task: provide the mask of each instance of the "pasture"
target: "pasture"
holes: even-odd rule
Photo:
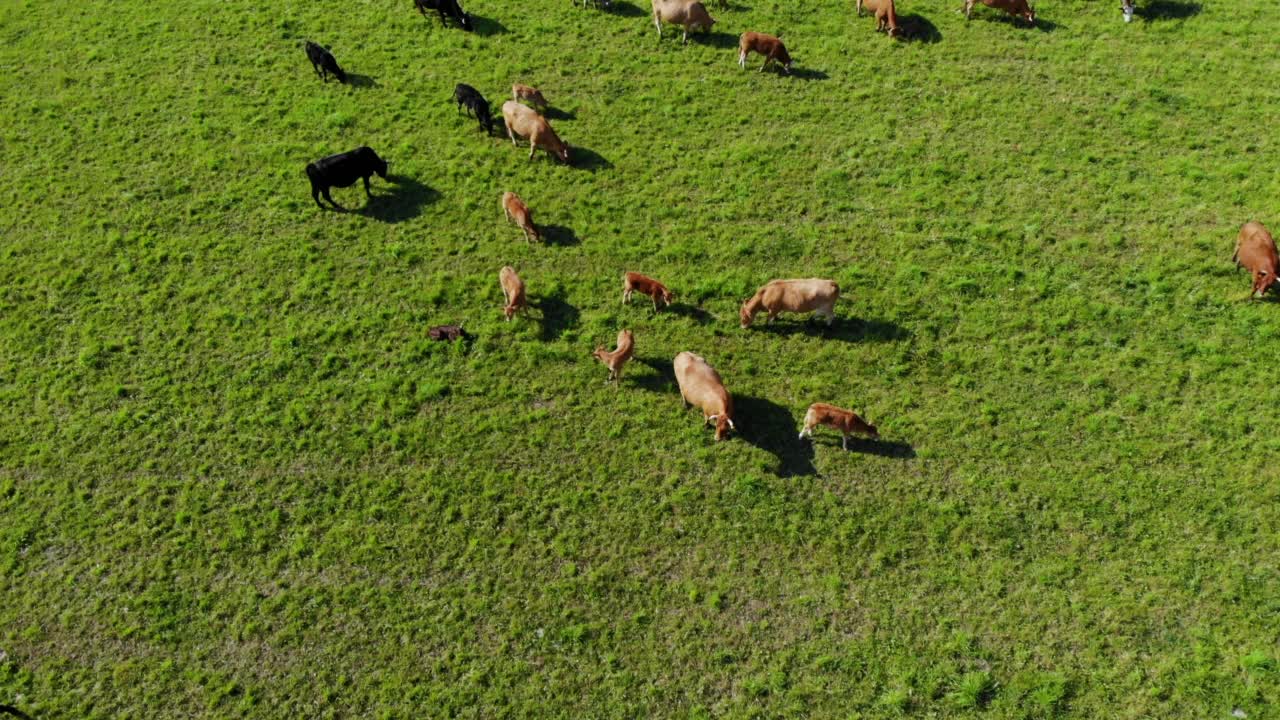
[[[556,0],[463,0],[477,31],[445,29],[404,0],[118,3],[15,0],[2,4],[0,175],[0,701],[42,718],[746,718],[751,717],[1264,718],[1280,716],[1280,441],[1273,344],[1280,340],[1280,305],[1248,300],[1249,276],[1229,263],[1239,225],[1252,218],[1280,230],[1278,5],[1271,0],[1140,0],[1133,24],[1122,23],[1118,0],[1039,0],[1035,29],[979,5],[966,24],[955,0],[903,0],[897,11],[917,38],[891,42],[848,2],[731,1],[709,35],[656,36],[645,0],[619,0],[608,13]],[[572,167],[484,133],[449,100],[457,81],[477,87],[497,112],[516,81],[542,89],[554,129],[574,150]],[[777,277],[832,277],[843,290],[832,331],[795,316],[740,330],[736,310],[757,287]],[[706,356],[735,398],[740,432],[721,444],[678,399],[670,362],[683,349]],[[302,169],[310,160],[363,145],[390,161],[390,179],[333,192],[348,214],[316,208]],[[881,441],[796,440],[805,407],[818,400],[854,409],[880,429]],[[737,36],[748,29],[783,35],[796,75],[737,68]],[[623,271],[651,274],[677,293],[672,309],[655,314],[645,296],[621,305]],[[637,353],[616,387],[590,351],[631,328]],[[526,282],[533,311],[504,323],[497,271],[511,264]],[[507,189],[528,201],[547,242],[530,245],[498,206]],[[353,84],[321,83],[302,52],[304,38],[329,46]],[[430,341],[429,325],[462,323],[471,343]]]

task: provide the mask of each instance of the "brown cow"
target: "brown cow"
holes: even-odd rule
[[[1255,221],[1250,221],[1243,226],[1239,232],[1236,249],[1232,259],[1238,267],[1243,266],[1251,272],[1253,277],[1253,294],[1260,296],[1278,280],[1277,274],[1280,270],[1280,256],[1277,252],[1277,246],[1272,236],[1263,225]]]
[[[508,221],[514,222],[524,231],[527,241],[540,241],[540,235],[532,220],[531,211],[521,198],[513,192],[504,192],[501,199],[501,204]]]
[[[878,438],[878,432],[875,426],[870,425],[855,413],[826,403],[814,403],[808,409],[805,416],[803,428],[798,437],[803,440],[806,435],[812,439],[814,427],[820,425],[831,427],[843,433],[842,449],[848,450],[847,443],[851,434],[855,432],[868,435],[873,438]]]
[[[703,411],[704,423],[714,423],[716,430],[716,441],[724,440],[730,430],[736,430],[733,420],[733,404],[731,396],[725,389],[718,373],[700,356],[688,351],[679,353],[674,359],[673,366],[682,399],[686,407],[690,405],[696,405]]]
[[[634,355],[634,344],[633,333],[629,330],[624,329],[617,335],[617,346],[612,352],[606,351],[604,346],[597,346],[592,355],[607,366],[610,372],[607,382],[614,381],[620,381],[620,375],[625,364]]]
[[[753,51],[764,56],[765,60],[761,68],[762,73],[771,61],[778,63],[785,73],[789,73],[793,62],[779,38],[765,34],[748,31],[740,36],[738,65],[744,70],[748,53]]]
[[[834,307],[839,298],[839,286],[832,280],[811,278],[807,279],[774,280],[761,287],[740,309],[741,327],[746,328],[752,324],[755,315],[764,310],[768,312],[769,323],[781,312],[813,312],[826,317],[828,326],[834,322]]]
[[[970,16],[972,8],[977,1],[989,7],[1002,10],[1009,14],[1025,19],[1029,24],[1034,25],[1035,19],[1034,11],[1029,6],[1027,0],[966,0],[963,10],[967,21]]]
[[[687,38],[689,30],[701,28],[704,32],[710,30],[712,25],[716,22],[708,13],[703,3],[696,0],[652,0],[653,20],[659,34],[659,42],[662,35],[662,23],[683,25],[682,43],[687,45]]]
[[[628,304],[634,291],[650,296],[653,303],[654,311],[658,310],[658,301],[660,297],[664,307],[670,305],[674,297],[672,292],[661,283],[640,273],[630,272],[624,272],[624,285],[623,302]]]
[[[856,0],[856,13],[860,17],[864,4],[869,11],[873,13],[877,22],[876,27],[877,31],[887,31],[889,37],[899,37],[900,31],[897,20],[895,4],[893,0]]]
[[[516,312],[527,308],[527,302],[525,286],[523,282],[512,267],[504,266],[500,271],[499,277],[506,304],[503,309],[506,320],[510,321]]]
[[[533,87],[517,83],[512,86],[513,99],[516,101],[523,101],[538,109],[540,113],[545,113],[549,105],[539,90]]]
[[[502,110],[508,133],[514,145],[516,144],[515,135],[530,138],[530,151],[529,160],[533,159],[536,148],[540,147],[567,164],[569,160],[569,147],[559,139],[545,118],[532,109],[513,100],[504,102]]]

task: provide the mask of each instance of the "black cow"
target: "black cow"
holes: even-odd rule
[[[305,43],[305,51],[317,74],[327,83],[328,74],[333,74],[339,82],[345,83],[347,79],[346,73],[340,68],[331,52],[327,49],[307,39]]]
[[[363,146],[354,150],[326,157],[307,165],[305,171],[310,180],[313,198],[319,207],[324,208],[319,198],[322,194],[337,210],[345,210],[333,200],[328,190],[332,187],[349,187],[355,183],[357,179],[363,179],[367,197],[372,198],[370,190],[369,177],[375,173],[385,180],[387,176],[387,163],[382,159],[369,147]]]
[[[454,18],[462,29],[469,32],[474,31],[471,16],[462,10],[457,0],[414,0],[415,6],[427,18],[427,10],[435,10],[438,14],[443,26],[447,27],[446,16]]]
[[[466,107],[469,115],[473,115],[478,121],[485,132],[492,135],[493,121],[488,101],[474,88],[466,84],[460,83],[456,85],[453,97],[459,108]]]

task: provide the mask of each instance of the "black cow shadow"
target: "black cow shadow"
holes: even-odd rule
[[[579,146],[571,146],[570,153],[570,166],[578,169],[592,172],[603,169],[609,169],[613,167],[612,163],[602,156],[591,149]]]
[[[782,336],[800,334],[847,342],[877,341],[882,342],[907,339],[911,335],[905,328],[890,321],[859,318],[837,318],[830,327],[824,321],[811,316],[809,318],[794,320],[775,319],[773,323],[753,323],[752,328]]]
[[[474,33],[480,36],[489,36],[509,33],[508,28],[500,22],[496,20],[473,14],[470,15],[474,30]]]
[[[790,74],[791,77],[802,80],[825,80],[829,79],[829,75],[825,72],[820,70],[805,68],[793,69]]]
[[[1046,33],[1051,33],[1060,30],[1065,29],[1065,26],[1050,20],[1044,20],[1038,17],[1034,27],[1041,32]]]
[[[439,192],[411,178],[397,175],[390,175],[387,179],[392,185],[388,194],[376,194],[359,213],[387,223],[396,223],[416,217],[424,206],[437,200],[441,197]]]
[[[916,453],[913,447],[908,443],[897,441],[887,441],[851,436],[848,443],[848,451],[883,457],[901,459],[911,459],[916,457]],[[841,436],[837,433],[831,437],[831,441],[836,447],[841,447]],[[823,435],[815,434],[811,441],[816,442],[822,442]],[[821,431],[815,430],[818,434]]]
[[[651,368],[654,372],[650,374],[623,376],[630,378],[633,384],[643,389],[659,393],[666,393],[674,390],[678,391],[678,386],[675,380],[672,360],[644,358],[635,358],[638,362]]]
[[[1199,14],[1202,9],[1202,4],[1193,2],[1183,2],[1179,0],[1151,0],[1144,4],[1140,2],[1135,8],[1134,14],[1148,22],[1160,20],[1170,20],[1185,19]]]
[[[1045,32],[1050,32],[1061,27],[1053,22],[1037,18],[1034,24],[1029,23],[1020,17],[1008,14],[1000,10],[988,9],[988,12],[982,12],[976,7],[971,19],[977,19],[985,22],[1009,25],[1019,29],[1028,31],[1038,29]]]
[[[931,44],[941,41],[942,35],[937,27],[928,19],[918,14],[910,13],[898,16],[900,36],[904,41]]]
[[[548,245],[570,246],[581,244],[581,241],[576,235],[572,229],[564,226],[551,224],[538,225],[538,229],[543,242]]]
[[[667,309],[674,314],[692,319],[699,324],[704,325],[714,322],[714,317],[707,311],[702,308],[682,303],[672,303]]]
[[[750,444],[775,456],[779,462],[774,472],[779,477],[815,476],[817,472],[814,462],[814,451],[811,443],[799,440],[796,420],[786,408],[766,399],[750,396],[734,395],[734,418],[739,437]]]
[[[720,49],[737,49],[739,45],[739,37],[730,33],[710,31],[710,32],[690,34],[690,38],[700,44],[707,45]]]
[[[652,14],[641,8],[626,2],[622,2],[615,0],[610,7],[606,9],[608,13],[622,17],[642,17],[651,15]]]
[[[541,326],[540,339],[544,341],[551,341],[559,338],[567,330],[577,325],[579,321],[580,311],[565,300],[565,291],[561,289],[549,295],[544,295],[534,304],[538,309],[541,315],[540,322]]]
[[[378,84],[374,78],[370,76],[354,73],[347,73],[348,84],[354,88],[365,89],[378,87]]]
[[[543,114],[544,117],[549,120],[560,120],[571,121],[576,119],[576,113],[565,111],[561,109],[549,106]]]

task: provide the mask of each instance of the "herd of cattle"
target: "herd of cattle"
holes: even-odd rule
[[[739,313],[741,328],[748,328],[761,311],[771,323],[779,313],[813,313],[831,325],[841,290],[833,280],[812,278],[769,281],[742,305]],[[673,370],[684,405],[701,408],[705,424],[713,424],[717,441],[736,430],[733,401],[717,371],[702,356],[686,351],[674,357]],[[500,107],[507,132],[514,145],[518,135],[529,140],[531,161],[539,147],[566,164],[570,162],[570,147],[557,136],[544,115],[550,106],[538,89],[515,83],[511,99]],[[349,187],[361,178],[370,198],[369,178],[375,174],[387,179],[387,163],[367,146],[312,162],[305,167],[315,201],[322,209],[321,196],[337,209],[343,209],[330,197],[330,187]],[[1261,295],[1280,281],[1280,255],[1272,235],[1258,222],[1250,222],[1241,227],[1232,261],[1252,272],[1254,295]],[[799,439],[810,436],[817,425],[829,426],[841,432],[845,450],[852,433],[878,438],[878,430],[852,411],[817,402],[807,409]],[[661,36],[663,23],[683,26],[685,44],[690,30],[709,30],[715,21],[700,0],[652,0],[654,24]],[[794,63],[778,37],[749,31],[740,36],[738,64],[744,68],[748,54],[754,52],[765,58],[761,71],[774,62],[787,74]],[[672,303],[674,295],[662,282],[633,271],[623,274],[623,303],[629,303],[634,292],[649,296],[656,312]],[[634,356],[635,340],[632,330],[621,330],[614,351],[599,345],[592,354],[609,369],[608,383],[619,381],[625,365]],[[513,267],[504,265],[498,275],[504,298],[503,314],[508,322],[529,305],[525,284]],[[489,103],[473,86],[458,83],[452,101],[476,119],[484,133],[492,135],[494,122]],[[504,192],[500,204],[507,221],[516,223],[530,243],[542,239],[528,206],[515,192]],[[860,15],[864,6],[875,16],[877,30],[896,38],[902,34],[893,0],[857,0],[856,12]],[[434,9],[445,27],[451,18],[465,31],[473,30],[472,19],[455,0],[413,0],[422,15]],[[326,82],[330,75],[344,83],[347,76],[327,49],[307,40],[304,48],[318,76]],[[1025,0],[963,0],[966,19],[977,1],[1034,24],[1036,16]],[[462,332],[455,325],[432,329],[432,337],[455,340]],[[1123,19],[1129,23],[1134,12],[1134,0],[1122,0]],[[594,0],[607,8],[612,0]]]

